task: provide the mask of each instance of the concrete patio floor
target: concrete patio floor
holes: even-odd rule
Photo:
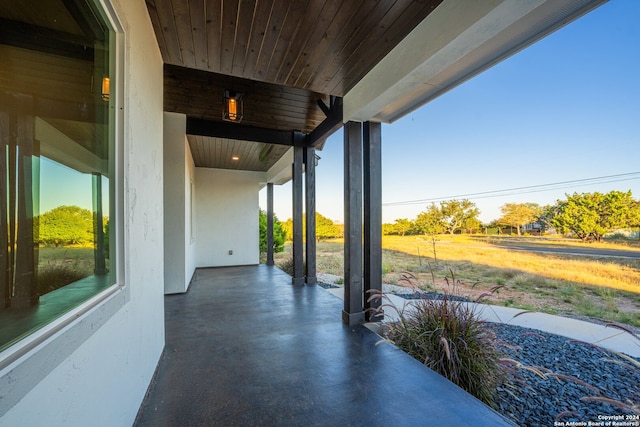
[[[315,286],[292,286],[290,277],[275,267],[259,266],[199,269],[187,294],[165,296],[166,345],[153,380],[137,417],[136,426],[254,425],[357,426],[361,425],[506,426],[509,422],[473,397],[388,343],[376,345],[380,338],[363,326],[347,327],[341,323],[342,300]]]

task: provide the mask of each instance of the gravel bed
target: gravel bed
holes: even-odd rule
[[[396,292],[392,294],[402,298],[411,300],[418,299],[428,299],[441,300],[445,298],[444,294],[436,292],[430,291],[417,291],[408,293],[404,292]],[[466,302],[474,302],[469,299],[461,296],[453,295],[447,295],[448,300],[452,300]]]
[[[525,366],[536,367],[541,372],[547,375],[543,378],[529,370],[521,368],[517,370],[523,382],[519,387],[512,388],[506,387],[499,389],[499,411],[523,426],[553,426],[555,422],[571,425],[587,425],[601,421],[603,416],[622,416],[621,420],[625,421],[624,415],[633,413],[608,403],[580,400],[585,397],[605,397],[620,402],[640,404],[640,370],[634,367],[626,360],[609,351],[582,342],[572,342],[567,338],[537,330],[502,324],[491,324],[495,331],[498,339],[509,345],[501,345],[503,353]],[[552,374],[569,375],[576,380],[557,377]],[[594,388],[579,383],[587,383]]]
[[[340,286],[335,284],[331,284],[322,282],[317,282],[317,285],[325,289],[339,288]]]
[[[604,417],[619,416],[619,419],[609,418],[617,425],[639,426],[637,415],[631,415],[631,419],[625,419],[626,415],[634,414],[629,410],[612,404],[595,401],[581,400],[582,398],[597,397],[612,399],[618,402],[640,404],[640,369],[631,365],[629,361],[607,350],[585,343],[573,342],[568,338],[533,329],[510,325],[491,323],[505,356],[519,362],[523,367],[517,369],[518,382],[498,389],[498,411],[519,425],[532,427],[562,425],[607,425]],[[438,294],[423,292],[419,295],[412,293],[403,293],[394,287],[383,290],[407,299],[424,298],[442,298]],[[334,284],[318,283],[321,287],[339,287]],[[526,368],[535,368],[542,376]]]

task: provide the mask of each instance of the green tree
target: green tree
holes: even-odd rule
[[[405,218],[399,218],[401,219],[396,219],[391,228],[392,232],[389,234],[404,236],[410,233],[414,226],[413,222]]]
[[[527,224],[534,222],[542,215],[542,209],[538,204],[532,203],[506,203],[500,207],[503,216],[497,220],[498,223],[514,227],[517,229],[517,235],[520,236],[522,227]]]
[[[394,224],[387,223],[383,223],[382,226],[382,234],[385,235],[394,235],[395,233],[395,229]]]
[[[323,240],[342,237],[343,232],[341,227],[332,220],[316,212],[316,238],[318,241]]]
[[[483,228],[482,223],[477,217],[470,217],[465,220],[462,228],[464,229],[466,233],[479,233],[481,232]]]
[[[339,238],[343,236],[343,226],[316,212],[316,239],[317,241],[334,238]],[[290,218],[282,223],[282,227],[284,231],[286,241],[293,241],[293,220]],[[303,238],[305,238],[306,232],[306,221],[303,215]]]
[[[84,245],[93,243],[94,238],[93,233],[93,216],[91,211],[77,206],[60,206],[42,214],[39,220],[39,242],[43,244],[56,246],[74,244],[79,244]]]
[[[274,253],[284,252],[285,235],[286,233],[276,215],[274,213],[273,223]],[[267,253],[267,213],[260,209],[259,214],[260,240],[259,239],[260,251],[262,253]]]
[[[583,241],[596,240],[601,242],[605,233],[618,229],[631,227],[640,223],[640,204],[632,198],[631,192],[612,191],[605,194],[597,192],[591,193],[575,193],[571,196],[567,195],[567,200],[558,201],[553,209],[554,213],[551,223],[557,230],[563,234],[573,233]]]
[[[445,231],[451,234],[453,234],[471,220],[476,219],[480,213],[475,204],[466,199],[461,200],[452,200],[440,202],[440,210],[442,222],[445,227]]]
[[[431,204],[427,210],[420,213],[413,222],[415,231],[417,234],[434,235],[444,232],[446,228],[443,219],[441,211],[435,204]]]
[[[293,220],[290,218],[285,221],[281,223],[283,229],[285,233],[285,240],[288,241],[292,241],[293,239]]]

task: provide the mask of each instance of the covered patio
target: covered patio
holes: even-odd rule
[[[291,181],[292,257],[292,285],[316,283],[316,161],[329,136],[343,128],[343,197],[345,298],[341,316],[344,323],[351,326],[368,321],[367,291],[381,289],[383,123],[392,123],[598,6],[605,0],[545,0],[526,2],[438,0],[381,2],[324,0],[279,2],[247,0],[225,1],[149,0],[145,2],[163,60],[164,160],[163,164],[165,240],[175,244],[165,245],[165,294],[186,292],[195,267],[218,267],[257,264],[257,192],[267,188],[266,263],[273,266],[273,186]]]
[[[464,425],[487,426],[511,425],[502,417],[456,386],[389,344],[375,345],[381,339],[363,325],[347,326],[335,320],[342,307],[342,301],[318,286],[292,286],[290,277],[277,267],[253,266],[198,269],[188,293],[165,297],[166,329],[166,345],[151,385],[139,412],[135,426],[199,425]]]
[[[476,0],[360,0],[48,0],[35,9],[25,2],[0,2],[0,50],[9,60],[1,62],[2,142],[7,145],[5,198],[14,200],[5,231],[7,271],[4,308],[20,308],[23,300],[36,307],[34,261],[39,250],[33,226],[39,210],[39,155],[90,178],[96,225],[105,221],[99,201],[109,200],[109,240],[96,228],[96,254],[109,242],[109,288],[95,288],[90,299],[63,306],[38,329],[20,336],[0,354],[0,425],[130,425],[137,415],[136,425],[425,425],[504,425],[502,417],[392,346],[375,344],[380,339],[366,328],[367,290],[381,289],[382,125],[390,124],[603,3],[607,0]],[[330,135],[343,128],[344,186],[335,193],[344,200],[344,302],[316,286],[316,151],[321,151]],[[292,181],[293,277],[273,267],[273,186]],[[259,266],[259,192],[267,189],[267,266]],[[24,266],[14,263],[15,241],[24,250]],[[27,294],[14,293],[16,279],[25,279]],[[96,256],[94,274],[104,274],[105,260]],[[44,195],[67,193],[67,185],[58,185]]]

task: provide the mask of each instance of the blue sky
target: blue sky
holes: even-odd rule
[[[75,205],[86,209],[93,210],[92,176],[89,174],[83,174],[63,165],[41,156],[40,167],[40,213],[44,213],[56,207],[64,205]],[[105,216],[109,216],[108,179],[103,176],[103,211]]]
[[[613,0],[519,53],[394,123],[383,126],[383,222],[392,222],[397,218],[413,218],[427,207],[429,202],[405,205],[390,205],[388,203],[439,198],[451,199],[455,196],[578,180],[587,180],[551,191],[541,188],[534,192],[514,191],[508,196],[479,198],[469,197],[481,211],[480,219],[487,222],[500,217],[500,206],[506,203],[534,202],[543,205],[565,198],[565,193],[622,190],[631,190],[636,199],[640,199],[640,34],[637,19],[640,15],[640,0]],[[342,223],[343,153],[343,136],[340,130],[327,140],[317,171],[317,212]],[[275,213],[282,221],[291,217],[291,188],[289,184],[274,188]],[[639,173],[623,177],[591,181],[587,179],[635,172]],[[263,190],[260,200],[261,208],[266,207]],[[624,178],[628,180],[603,183]]]

